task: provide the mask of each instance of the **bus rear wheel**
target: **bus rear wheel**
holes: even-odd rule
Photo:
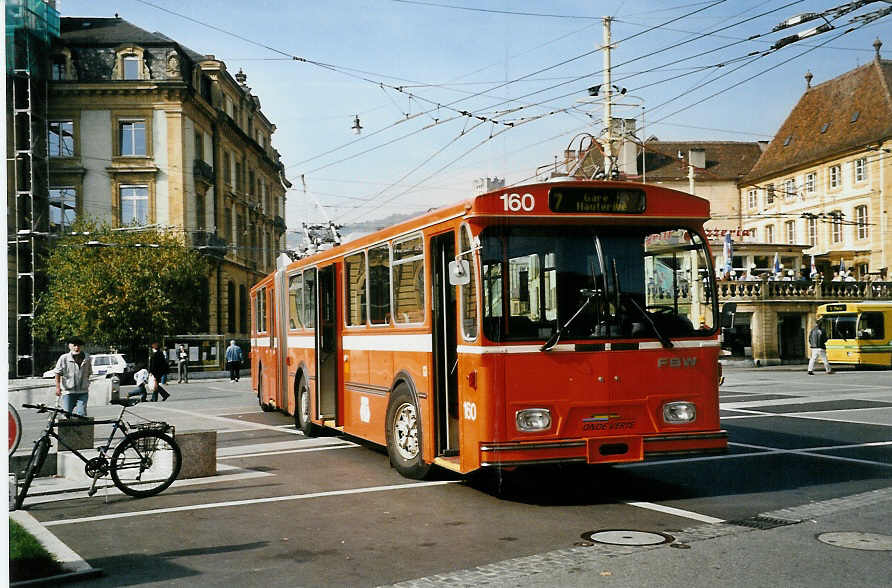
[[[423,479],[429,474],[430,464],[425,463],[422,458],[423,437],[421,421],[416,399],[409,389],[405,384],[401,384],[396,387],[391,396],[388,406],[386,421],[386,434],[387,448],[391,463],[398,472],[405,477],[412,479]]]
[[[262,365],[258,364],[258,399],[259,405],[263,412],[270,412],[274,410],[270,405],[264,402],[263,395],[263,378]]]

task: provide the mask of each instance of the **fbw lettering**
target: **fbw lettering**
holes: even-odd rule
[[[675,368],[682,368],[695,367],[697,359],[696,357],[684,357],[682,358],[676,357],[670,358],[658,358],[658,368],[668,367]]]

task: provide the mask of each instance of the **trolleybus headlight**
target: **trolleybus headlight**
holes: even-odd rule
[[[533,408],[516,411],[516,426],[519,431],[524,432],[534,432],[548,430],[551,426],[552,421],[550,413],[550,410],[541,408]]]
[[[670,402],[663,405],[663,418],[666,423],[676,424],[693,422],[696,418],[696,409],[695,404],[690,402],[679,401],[677,402]]]

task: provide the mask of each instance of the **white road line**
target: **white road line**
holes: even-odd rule
[[[254,430],[265,429],[297,435],[303,435],[302,431],[286,430],[278,425],[270,425],[221,416],[210,415],[202,413],[167,407],[162,407],[158,406],[153,408],[162,411],[187,415],[191,417],[226,423],[231,426],[236,423],[244,430],[250,429]]]
[[[250,457],[256,457],[280,455],[295,453],[312,452],[338,449],[357,448],[361,446],[355,444],[347,444],[343,445],[322,447],[316,447],[300,449],[296,449],[273,451],[241,454],[237,454],[222,456],[218,456],[217,459],[234,459]]]
[[[234,507],[270,503],[349,495],[398,490],[412,489],[458,483],[462,480],[446,480],[442,481],[422,482],[370,487],[292,495],[265,498],[242,500],[155,509],[123,513],[41,522],[46,527],[114,519],[199,510]]]
[[[819,458],[873,466],[892,468],[892,464],[887,463],[833,455],[814,453],[816,451],[823,451],[864,447],[871,445],[863,444],[821,447],[815,448],[792,449],[787,450],[755,445],[738,443],[728,443],[731,445],[754,449],[763,449],[773,452],[777,452],[800,455],[804,455]],[[883,445],[892,443],[882,442]],[[750,455],[762,455],[761,453]]]
[[[623,501],[623,504],[640,508],[664,513],[691,519],[710,524],[716,524],[725,522],[725,520],[704,515],[690,511],[648,502],[641,502]]]

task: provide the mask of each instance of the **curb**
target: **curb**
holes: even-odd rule
[[[71,581],[78,581],[98,576],[103,573],[102,569],[93,567],[43,526],[40,522],[27,512],[19,510],[8,513],[10,518],[20,524],[30,533],[53,555],[66,571],[66,573],[42,578],[11,583],[10,587],[51,585]]]

